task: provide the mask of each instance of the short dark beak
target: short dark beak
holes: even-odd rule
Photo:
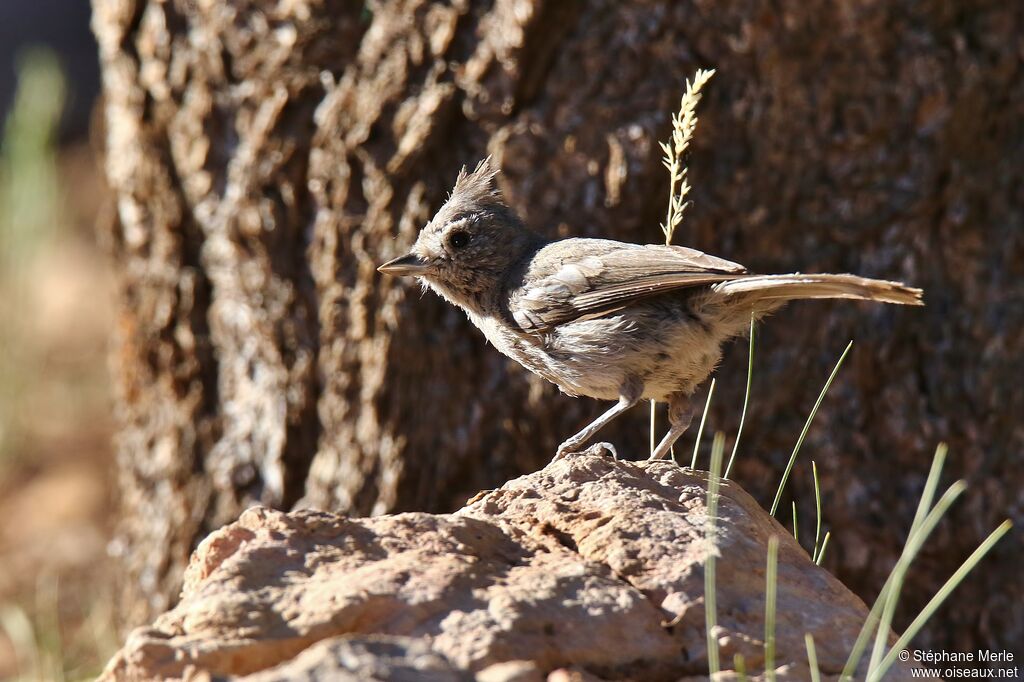
[[[423,259],[414,253],[411,253],[391,260],[381,265],[377,269],[378,271],[392,276],[416,276],[424,274],[430,265]]]

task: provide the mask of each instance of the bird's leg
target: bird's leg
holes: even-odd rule
[[[617,403],[579,432],[562,443],[559,447],[553,461],[560,459],[569,454],[579,452],[583,446],[601,429],[621,414],[638,403],[642,395],[642,384],[636,381],[628,381],[620,390],[620,396]]]
[[[650,457],[651,460],[663,459],[667,457],[672,446],[687,429],[692,421],[693,411],[688,396],[678,392],[670,395],[668,415],[670,428]]]
[[[631,399],[625,396],[620,396],[619,401],[612,407],[576,434],[565,441],[559,446],[554,459],[558,460],[569,454],[576,453],[602,428],[638,402],[638,399]]]

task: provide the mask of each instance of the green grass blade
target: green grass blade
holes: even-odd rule
[[[653,455],[656,447],[656,401],[652,399],[650,402],[650,424],[649,431],[650,455]]]
[[[744,426],[748,408],[752,382],[752,371],[754,358],[755,336],[755,320],[752,314],[750,322],[748,368],[746,386],[741,416],[736,436],[730,457],[724,473],[724,478],[728,479],[735,460]]]
[[[887,670],[891,667],[900,651],[906,648],[914,637],[959,584],[977,565],[992,548],[1012,528],[1011,520],[1006,520],[996,528],[962,564],[940,589],[903,633],[882,661],[880,665],[870,676],[868,680],[882,680]]]
[[[774,535],[769,538],[766,573],[765,627],[765,671],[766,679],[770,682],[774,682],[776,678],[775,665],[775,623],[777,599],[777,570],[778,538]]]
[[[50,48],[27,48],[16,56],[17,87],[5,120],[0,121],[0,301],[4,319],[0,327],[0,466],[5,466],[29,444],[30,432],[22,413],[24,393],[33,380],[43,373],[48,362],[35,342],[37,311],[28,309],[30,294],[38,289],[40,277],[33,269],[39,255],[58,238],[65,223],[62,213],[64,194],[58,169],[57,135],[65,101],[66,80],[58,58]]]
[[[661,228],[665,238],[665,244],[670,245],[676,228],[682,221],[683,213],[689,203],[684,200],[691,188],[686,178],[687,174],[684,157],[697,126],[696,108],[702,97],[702,88],[715,73],[714,69],[708,70],[698,69],[692,80],[687,80],[685,93],[681,96],[679,112],[671,115],[673,129],[667,142],[658,142],[664,154],[663,163],[669,173],[669,192],[666,219]],[[655,401],[652,400],[650,418],[650,451],[653,456],[656,446],[656,426]],[[673,445],[670,449],[672,461],[675,461],[675,451]]]
[[[877,668],[882,659],[904,579],[913,556],[904,551],[892,570],[892,580],[882,610],[878,628],[876,632],[868,668],[869,672]],[[911,543],[921,530],[931,508],[947,453],[946,444],[940,444],[937,448],[911,527],[907,544]],[[955,488],[951,487],[947,492],[947,495]],[[961,490],[966,486],[960,485]]]
[[[748,678],[746,673],[745,662],[745,657],[741,654],[734,654],[734,667],[737,677],[737,682],[747,682]]]
[[[791,501],[792,514],[793,536],[796,541],[799,542],[798,527],[797,507],[796,506],[795,501]]]
[[[820,682],[820,673],[817,660],[816,651],[813,638],[810,633],[805,633],[805,642],[808,658],[808,665],[812,682]]]
[[[711,467],[708,478],[707,499],[707,514],[705,530],[705,539],[707,550],[704,573],[705,591],[705,616],[707,649],[710,676],[720,671],[720,658],[717,638],[714,633],[717,623],[716,583],[715,578],[717,551],[716,523],[718,510],[720,480],[719,476],[721,469],[724,452],[724,433],[718,432],[714,438],[711,457]]]
[[[933,460],[911,527],[911,533],[915,532],[920,526],[931,507],[948,451],[948,446],[944,443],[940,443],[936,449]]]
[[[830,537],[830,531],[825,533],[821,546],[817,554],[817,556],[814,560],[814,563],[819,566],[821,565]]]
[[[815,537],[811,560],[818,564],[818,556],[820,549],[820,536],[822,516],[821,509],[821,504],[820,485],[816,462],[812,459],[812,471],[815,497],[816,517]]]
[[[29,615],[18,605],[0,605],[0,633],[8,642],[14,657],[15,668],[23,680],[35,679],[41,679],[42,666],[40,659],[40,648],[35,627]]]
[[[808,417],[788,462],[774,499],[770,513],[773,517],[777,510],[780,499],[800,449],[805,439],[814,418],[827,392],[849,352],[853,344],[852,339],[843,352],[819,395],[817,400]]]
[[[700,444],[707,417],[715,388],[715,379],[713,378],[711,382],[704,410],[698,430],[691,460],[690,468],[693,470],[696,466],[697,457]]]
[[[947,489],[934,508],[929,511],[913,534],[909,535],[902,552],[872,607],[855,643],[842,674],[841,679],[851,679],[869,638],[877,625],[888,636],[890,623],[880,623],[884,607],[894,586],[901,585],[903,575],[938,522],[953,503],[966,488],[964,481],[957,481]]]

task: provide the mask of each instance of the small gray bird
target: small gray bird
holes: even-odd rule
[[[601,239],[571,238],[552,242],[529,230],[502,199],[493,182],[497,172],[486,159],[470,174],[464,167],[448,200],[420,233],[410,253],[381,265],[378,270],[389,275],[417,277],[422,284],[462,309],[498,350],[571,395],[618,402],[593,422],[561,444],[555,458],[580,451],[599,430],[642,399],[668,401],[670,428],[650,458],[663,459],[691,422],[690,397],[720,361],[722,343],[747,331],[751,316],[761,317],[793,299],[846,298],[921,306],[921,290],[898,283],[842,274],[752,275],[741,265],[684,247],[633,244]]]

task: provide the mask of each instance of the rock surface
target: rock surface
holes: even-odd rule
[[[453,515],[415,513],[355,519],[310,510],[282,513],[257,506],[206,539],[191,558],[180,603],[150,626],[135,630],[104,672],[103,680],[243,676],[253,680],[320,679],[457,680],[681,679],[708,675],[704,603],[706,475],[667,463],[630,463],[592,454],[562,460],[479,496]],[[717,633],[723,667],[728,671],[739,654],[752,674],[763,671],[765,564],[769,536],[779,537],[776,663],[779,679],[808,679],[804,632],[815,636],[820,670],[826,679],[839,673],[867,612],[864,604],[826,571],[814,565],[793,538],[732,481],[722,482],[716,537]]]

